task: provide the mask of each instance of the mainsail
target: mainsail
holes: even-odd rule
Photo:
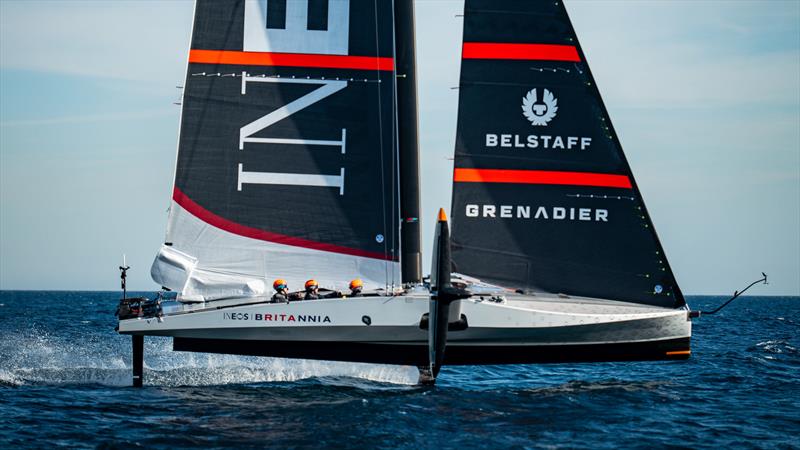
[[[453,224],[452,253],[454,270],[511,288],[586,296],[670,307],[684,305],[684,299],[672,273],[566,11],[562,2],[466,0],[452,207]]]
[[[300,287],[307,278],[316,278],[322,287],[343,287],[352,278],[362,278],[367,289],[399,285],[399,210],[392,3],[376,0],[247,0],[229,1],[197,0],[183,101],[176,173],[166,240],[150,271],[155,281],[190,298],[206,299],[265,294],[273,278],[285,278],[291,287]]]

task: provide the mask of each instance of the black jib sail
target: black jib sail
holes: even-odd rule
[[[322,287],[343,288],[351,278],[362,278],[367,289],[399,284],[399,212],[394,85],[395,77],[392,3],[375,0],[247,0],[229,1],[197,0],[184,95],[176,174],[166,241],[152,268],[154,280],[189,297],[213,298],[269,293],[272,278],[284,278],[298,289],[307,278],[316,278]]]
[[[455,271],[511,288],[578,295],[669,307],[682,306],[685,302],[671,270],[563,4],[559,1],[485,0],[466,0],[454,176],[452,256]]]

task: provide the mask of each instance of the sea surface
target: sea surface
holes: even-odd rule
[[[436,387],[418,387],[416,368],[172,352],[170,339],[147,337],[145,347],[145,388],[131,388],[130,337],[115,334],[114,311],[120,294],[112,292],[31,292],[1,291],[0,304],[0,447],[175,448],[193,447],[372,448],[800,448],[800,297],[742,297],[718,314],[694,320],[693,356],[689,361],[468,367],[444,367]],[[722,302],[725,297],[689,297],[693,309],[708,309]]]

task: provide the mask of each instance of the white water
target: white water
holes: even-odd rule
[[[169,386],[194,386],[272,382],[287,382],[310,378],[331,377],[347,377],[379,382],[406,385],[415,384],[418,376],[417,369],[413,367],[273,358],[251,357],[172,351],[172,341],[168,338],[146,337],[145,342],[144,373],[146,385]],[[127,386],[131,384],[130,338],[118,336],[103,341],[92,335],[86,340],[79,342],[32,331],[30,333],[5,336],[0,357],[0,384],[11,385],[42,384],[95,384],[117,386]]]

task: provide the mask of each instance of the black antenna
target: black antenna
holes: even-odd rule
[[[693,311],[697,314],[694,314],[689,317],[700,317],[700,315],[708,315],[715,314],[736,299],[753,286],[759,283],[767,284],[767,274],[762,271],[762,278],[751,283],[741,291],[735,291],[733,296],[728,300],[724,303],[715,309],[711,311]]]
[[[127,271],[131,267],[126,265],[126,258],[124,254],[123,256],[123,265],[119,266],[119,269],[121,272],[120,276],[121,280],[121,288],[123,291],[123,300],[127,299],[126,298],[126,283]]]

